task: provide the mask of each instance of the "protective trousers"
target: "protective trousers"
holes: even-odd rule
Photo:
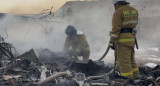
[[[119,44],[117,44],[115,52],[116,52],[116,54],[117,58],[116,56],[117,61],[120,71],[121,76],[131,79],[134,79],[139,77],[139,71],[136,63],[134,58],[135,50],[134,52],[134,47],[130,47],[125,45]]]

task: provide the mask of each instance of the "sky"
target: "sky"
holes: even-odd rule
[[[43,9],[50,9],[53,5],[53,11],[55,11],[59,9],[63,4],[65,4],[66,1],[77,1],[75,0],[0,0],[0,13],[8,13],[23,14],[36,14],[40,13]],[[133,4],[136,3],[137,5],[137,3],[141,4],[145,2],[144,1],[146,2],[153,3],[154,0],[127,0]],[[80,1],[85,1],[83,0],[77,0]],[[157,0],[156,4],[157,2],[160,3],[160,1],[158,2]],[[88,0],[86,1],[90,1],[92,0]]]
[[[36,14],[40,13],[43,9],[48,9],[52,7],[53,5],[53,11],[55,11],[61,7],[66,1],[70,1],[68,0],[0,0],[0,12],[3,13],[8,13],[23,14]]]

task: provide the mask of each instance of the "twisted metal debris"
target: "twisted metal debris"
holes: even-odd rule
[[[47,49],[42,50],[42,52],[48,52],[47,55],[44,54],[37,58],[34,52],[33,48],[32,50],[28,51],[22,55],[18,56],[15,60],[13,64],[9,64],[5,65],[5,67],[0,68],[0,86],[118,86],[136,86],[134,85],[141,86],[159,86],[160,84],[160,67],[158,64],[157,66],[153,68],[147,67],[140,67],[139,69],[141,74],[141,78],[139,80],[135,81],[128,80],[127,82],[123,82],[123,79],[118,74],[114,75],[112,66],[107,66],[103,64],[98,63],[91,60],[87,61],[86,65],[85,62],[78,61],[74,61],[70,59],[69,59],[63,55],[63,52],[52,52]],[[47,57],[47,56],[49,52],[51,53],[49,57]],[[36,57],[37,61],[32,60],[30,59],[35,59]],[[50,60],[45,60],[48,58]],[[80,64],[80,63],[84,63],[85,64]]]

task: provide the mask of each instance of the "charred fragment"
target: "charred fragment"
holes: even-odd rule
[[[118,86],[133,85],[152,85],[156,86],[160,85],[160,80],[159,73],[160,67],[158,64],[157,66],[153,68],[147,67],[140,67],[141,79],[135,82],[131,81],[128,81],[124,83],[123,79],[117,75],[116,74],[117,78],[113,73],[113,67],[106,66],[105,64],[102,65],[101,63],[95,62],[91,60],[85,61],[69,61],[72,60],[61,56],[60,53],[52,52],[53,56],[53,62],[47,63],[43,62],[43,63],[38,60],[35,62],[31,60],[27,59],[24,59],[26,55],[31,57],[29,58],[33,58],[37,57],[34,53],[33,55],[34,50],[32,49],[33,50],[28,51],[32,53],[25,53],[22,55],[20,55],[14,64],[6,65],[6,67],[0,69],[2,79],[0,85],[13,85],[20,86],[18,85],[25,86],[31,86],[42,85],[42,84],[46,86],[83,86],[81,85],[88,86],[115,86],[120,85]],[[45,52],[52,53],[49,50]],[[70,73],[64,71],[70,70]],[[55,60],[59,58],[61,58],[59,60]],[[62,67],[59,66],[64,66]]]
[[[19,56],[15,59],[25,59],[29,61],[30,62],[32,62],[37,63],[38,61],[38,59],[33,49],[29,50],[31,51],[26,52],[22,55]]]
[[[159,5],[154,7],[157,10],[153,10],[152,17],[143,11],[146,8],[150,8],[150,6],[142,6],[136,5],[140,12],[139,14],[141,19],[142,29],[138,28],[138,35],[140,39],[138,38],[140,46],[145,45],[144,52],[143,50],[137,53],[143,58],[135,58],[138,62],[140,75],[139,79],[127,79],[124,77],[120,76],[120,71],[117,66],[113,67],[114,64],[111,63],[111,66],[105,64],[108,60],[101,61],[106,55],[111,47],[110,45],[104,54],[100,59],[97,55],[99,55],[99,52],[104,52],[103,49],[106,44],[104,39],[106,39],[106,30],[112,29],[110,25],[106,27],[106,20],[111,20],[110,18],[112,11],[111,12],[113,6],[109,8],[110,0],[81,0],[77,1],[71,1],[64,4],[60,9],[55,12],[52,11],[53,7],[49,9],[44,9],[38,14],[25,15],[11,14],[6,14],[0,13],[0,28],[5,29],[5,32],[9,35],[13,36],[12,34],[8,34],[13,31],[14,37],[17,33],[21,35],[23,31],[26,31],[24,37],[25,42],[19,44],[17,40],[13,40],[17,42],[11,44],[6,42],[3,37],[0,37],[0,62],[1,60],[0,69],[0,86],[160,86],[160,65],[157,65],[160,61],[158,61],[160,54],[159,40],[156,40],[158,36],[154,34],[159,34],[159,30],[158,26],[160,17],[153,13],[160,13],[158,9]],[[70,40],[67,44],[68,44],[74,40],[78,34],[78,33],[82,35],[82,31],[87,35],[83,39],[87,37],[89,38],[83,47],[90,49],[94,55],[89,57],[90,50],[88,52],[85,61],[78,58],[84,57],[85,49],[80,46],[78,50],[73,48],[77,48],[76,43],[80,43],[81,41],[76,42],[74,46],[69,46],[70,52],[64,50],[62,51],[58,51],[63,44],[63,40],[64,30],[68,25],[73,25],[76,30],[73,35],[68,33],[71,31],[65,31],[66,35],[68,34]],[[26,53],[17,56],[16,50],[12,45],[18,45],[18,47],[24,47],[27,40],[30,45],[32,45],[31,50],[27,51],[22,51]],[[124,25],[137,22],[137,18],[135,22],[135,20],[128,21],[128,19],[135,15],[135,11],[124,11],[124,15],[127,18],[120,18],[127,21],[123,23]],[[134,31],[127,30],[132,28],[126,28],[125,26],[124,30],[120,31],[124,34],[129,34]],[[35,30],[36,31],[29,37],[31,30]],[[117,34],[112,34],[113,38],[117,38]],[[39,40],[38,38],[42,39],[41,35],[46,37],[43,38],[46,40]],[[147,40],[148,41],[147,48],[144,42]],[[121,40],[127,41],[123,39],[127,36],[123,36]],[[117,25],[117,18],[116,21],[113,25]],[[107,55],[112,59],[113,59],[113,56]],[[145,17],[142,16],[143,12],[145,13]],[[93,59],[99,59],[98,61],[94,61]],[[152,28],[156,26],[158,27],[156,29]],[[7,41],[13,38],[11,36]],[[41,34],[37,34],[38,30]],[[129,39],[129,41],[133,41],[133,39]],[[46,49],[38,49],[41,47]],[[150,3],[154,0],[150,0],[149,4]],[[34,44],[38,45],[35,48]],[[115,44],[110,44],[114,47]],[[149,57],[147,59],[142,57]],[[109,3],[106,6],[106,2]],[[34,40],[33,44],[31,40]],[[35,33],[37,36],[35,38]],[[20,51],[24,49],[19,49]],[[93,52],[94,48],[96,50]],[[128,40],[128,36],[126,39]],[[120,0],[113,0],[118,1]]]
[[[0,59],[4,59],[11,60],[11,61],[15,59],[15,57],[12,52],[13,49],[15,49],[10,43],[6,43],[4,40],[4,38],[0,36],[0,56],[1,58]]]

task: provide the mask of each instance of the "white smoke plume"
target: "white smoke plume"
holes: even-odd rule
[[[97,2],[95,1],[90,2],[90,1],[81,2],[83,1],[69,2],[67,2],[62,8],[55,12],[55,14],[53,17],[51,16],[43,18],[39,18],[43,16],[44,15],[30,15],[26,16],[16,15],[7,14],[6,16],[0,18],[0,32],[1,36],[5,37],[7,42],[12,43],[17,50],[19,54],[21,54],[31,49],[47,48],[54,52],[58,52],[62,51],[66,35],[65,35],[64,31],[68,25],[72,25],[81,30],[85,34],[86,34],[87,39],[90,46],[91,52],[90,58],[96,60],[100,58],[102,56],[106,49],[109,42],[109,32],[112,28],[111,24],[112,20],[112,16],[114,12],[114,7],[111,0],[101,0]],[[134,0],[129,0],[135,3],[131,3],[131,5],[136,7],[138,9],[140,17],[141,22],[140,25],[140,35],[137,36],[140,38],[138,38],[140,50],[136,51],[136,58],[141,58],[146,56],[143,55],[145,55],[144,51],[146,46],[151,46],[152,48],[152,45],[146,44],[146,41],[154,41],[157,39],[151,39],[152,37],[156,37],[158,34],[158,28],[160,27],[158,23],[159,11],[155,11],[154,16],[150,16],[150,11],[153,13],[151,10],[145,10],[148,9],[148,5],[138,3],[138,0],[132,1]],[[112,49],[108,54],[104,60],[107,63],[113,63],[114,61],[114,57]],[[151,32],[153,28],[157,34],[146,35],[145,33]],[[154,5],[153,10],[155,10],[160,7],[158,5]],[[155,45],[158,44],[159,41],[156,41]],[[71,7],[70,13],[68,15],[68,12]],[[148,15],[146,14],[144,15],[143,13],[148,13]],[[156,19],[150,19],[154,17]],[[153,22],[151,24],[151,21],[155,21]],[[155,46],[156,48],[159,46]],[[151,25],[153,24],[154,26]],[[6,33],[7,30],[7,35]]]

